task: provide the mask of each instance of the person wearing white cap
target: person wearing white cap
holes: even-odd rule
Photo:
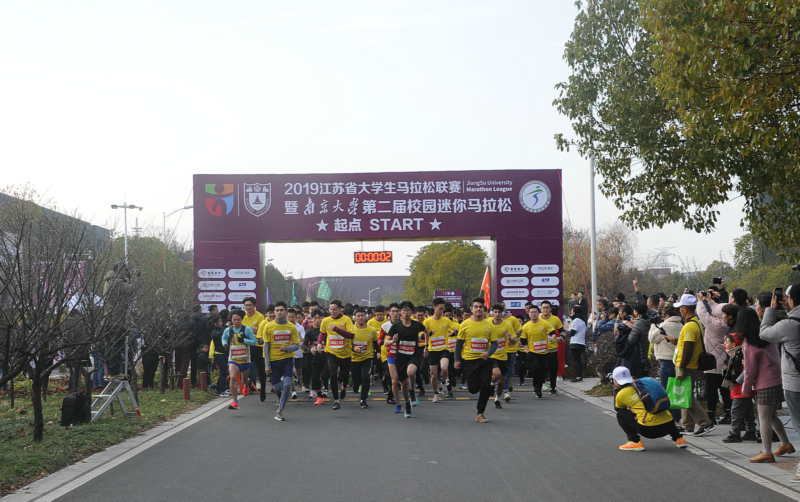
[[[687,443],[680,433],[670,412],[666,410],[655,414],[647,411],[633,385],[633,379],[628,368],[623,366],[618,366],[613,370],[612,377],[613,385],[617,392],[615,399],[615,407],[618,423],[625,433],[628,439],[627,443],[618,448],[624,451],[644,451],[645,447],[641,437],[652,439],[660,438],[669,435],[675,443],[678,448],[687,448]]]
[[[680,299],[673,306],[680,309],[681,316],[685,322],[677,341],[677,347],[674,360],[676,369],[676,378],[681,379],[687,375],[696,380],[703,375],[699,370],[698,362],[700,355],[703,351],[703,329],[696,315],[697,298],[690,294],[683,294]],[[704,436],[717,428],[699,404],[698,399],[692,399],[691,408],[682,410],[682,422],[685,433],[696,436]],[[699,427],[698,431],[694,431],[695,422]]]

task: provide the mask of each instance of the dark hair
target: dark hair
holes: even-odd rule
[[[270,312],[274,311],[274,304],[271,303],[266,306],[264,311],[266,312]]]
[[[760,321],[758,315],[753,309],[746,308],[739,311],[735,328],[736,333],[743,337],[748,344],[761,348],[766,347],[769,343],[761,339],[759,334],[760,330]]]
[[[619,314],[619,310],[617,307],[613,307],[612,305],[612,307],[608,309],[608,315],[617,315]]]
[[[253,303],[254,307],[257,304],[256,299],[255,297],[249,296],[247,297],[246,297],[242,300],[243,304],[249,302]]]
[[[373,308],[374,312],[385,312],[386,310],[385,306],[380,304]]]
[[[733,298],[733,303],[737,304],[741,307],[747,307],[748,296],[747,291],[741,288],[736,288],[732,291],[731,291],[729,296]]]
[[[670,305],[670,306],[665,308],[663,313],[670,317],[672,317],[676,316],[680,317],[680,313],[679,309],[675,307]]]
[[[715,285],[711,285],[706,289],[711,290],[717,292],[719,292],[720,291],[718,287]]]
[[[193,305],[192,308],[192,312],[199,312],[202,310],[202,306],[200,305]]]
[[[478,297],[473,299],[470,305],[474,304],[475,303],[480,303],[480,304],[485,306],[485,302],[484,298],[482,298]]]
[[[236,315],[243,319],[246,315],[245,311],[241,309],[237,308],[233,309],[230,314],[232,319],[233,315]]]
[[[540,312],[540,307],[537,305],[532,303],[528,306],[528,310],[532,308],[536,308],[538,312],[539,310]]]
[[[790,297],[795,304],[796,305],[800,305],[800,284],[795,284],[790,286],[789,295],[789,299]]]
[[[329,301],[329,306],[334,305],[335,305],[341,309],[343,306],[341,301],[337,299],[335,299],[330,302]]]
[[[206,326],[207,332],[211,333],[215,327],[216,322],[221,320],[220,316],[218,315],[211,315],[208,319]]]
[[[491,306],[492,311],[497,310],[501,311],[499,312],[504,312],[505,310],[505,305],[502,303],[497,303]]]
[[[660,297],[657,295],[652,295],[648,298],[652,304],[657,306],[660,302]]]
[[[317,308],[312,311],[310,315],[313,317],[318,315],[322,317],[324,317],[323,311],[321,309]]]
[[[576,305],[575,305],[572,310],[573,314],[577,316],[579,316],[583,313],[583,309],[580,306]]]
[[[668,298],[666,294],[662,292],[660,292],[656,295],[661,299],[667,300],[666,299]]]
[[[771,304],[772,294],[771,292],[761,292],[756,295],[756,300],[759,306],[763,309],[769,308]]]
[[[311,307],[318,307],[319,305],[320,304],[316,301],[311,301],[309,305]]]
[[[423,306],[418,306],[414,309],[416,313],[423,312],[427,314],[428,310],[427,307]]]
[[[408,300],[403,300],[405,301],[400,302],[399,306],[400,310],[407,308],[412,311],[414,311],[415,307],[413,303],[412,302]]]
[[[624,293],[621,293],[621,292],[616,295],[616,301],[621,302],[625,302],[625,297]]]
[[[602,304],[604,310],[608,308],[608,301],[604,299],[600,298],[602,299],[597,300],[597,303]]]
[[[227,309],[223,309],[219,311],[219,315],[223,320],[227,320],[229,316],[230,311]]]
[[[525,306],[527,308],[532,305],[533,305],[533,303],[529,301],[526,301]]]
[[[365,308],[363,307],[358,307],[360,308],[356,308],[353,313],[354,315],[360,313],[366,314],[367,313]]]
[[[274,303],[273,309],[279,307],[279,306],[283,307],[288,310],[287,304],[283,301],[279,301]]]
[[[732,318],[732,320],[735,324],[740,307],[737,304],[733,303],[729,303],[722,306],[722,312]]]
[[[208,309],[209,313],[210,313],[215,310],[218,310],[218,306],[215,304],[211,304],[213,305],[209,305]]]
[[[633,314],[633,309],[631,305],[627,304],[626,304],[621,307],[620,306],[620,311],[622,314],[631,315]]]
[[[400,309],[400,305],[396,302],[391,302],[387,309],[387,310],[391,310],[393,308],[398,308],[398,310]]]
[[[343,312],[344,314],[345,315],[349,317],[352,316],[354,312],[354,308],[351,306],[347,307],[345,307]]]
[[[552,304],[551,302],[547,300],[543,300],[540,304],[540,306],[544,306],[542,305],[546,304],[552,308]]]
[[[640,316],[644,319],[648,319],[649,311],[648,306],[644,303],[638,303],[633,306],[633,310],[639,313]]]
[[[443,305],[446,303],[444,299],[442,298],[438,298],[438,297],[434,299],[432,305]]]
[[[451,307],[446,307],[444,311],[444,313],[453,313],[454,311],[455,310]]]
[[[311,305],[309,303],[308,301],[304,301],[301,306],[303,307],[307,307]]]
[[[294,308],[290,308],[288,309],[287,310],[287,314],[296,314],[297,312],[298,311]]]

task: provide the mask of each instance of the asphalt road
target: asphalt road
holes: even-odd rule
[[[309,500],[342,501],[365,500],[410,501],[496,500],[509,501],[640,500],[789,500],[688,450],[679,450],[668,440],[645,440],[646,452],[620,452],[617,447],[626,440],[615,419],[596,407],[565,395],[538,399],[530,392],[515,392],[516,399],[497,411],[490,400],[487,425],[474,422],[476,400],[423,401],[409,420],[379,399],[363,411],[355,401],[346,401],[340,411],[332,411],[330,402],[318,407],[305,400],[287,405],[285,422],[274,421],[274,395],[262,404],[256,395],[241,399],[239,412],[225,409],[161,442],[57,500],[63,501],[126,500],[147,501],[182,500],[200,501]],[[465,392],[458,392],[457,397],[470,396]]]

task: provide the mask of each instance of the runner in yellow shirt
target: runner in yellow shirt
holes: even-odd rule
[[[552,340],[548,340],[547,348],[548,348],[547,370],[544,372],[550,371],[550,394],[554,396],[559,395],[556,389],[557,377],[560,367],[558,354],[559,348],[559,342],[565,341],[565,331],[562,323],[558,316],[552,314],[552,306],[551,302],[545,300],[541,302],[541,312],[540,317],[551,325],[556,331],[557,335]]]
[[[534,390],[538,398],[542,398],[542,387],[548,362],[548,351],[547,344],[556,338],[556,332],[552,325],[548,323],[539,316],[539,307],[534,304],[529,306],[528,312],[530,319],[523,327],[522,334],[520,338],[520,342],[529,358],[529,362],[531,377],[533,381]]]
[[[503,397],[506,402],[510,402],[512,389],[514,388],[509,384],[515,373],[517,354],[519,349],[519,338],[522,333],[522,326],[519,319],[515,316],[506,312],[505,321],[511,324],[514,335],[512,337],[514,341],[510,341],[506,349],[508,360],[508,371],[505,376],[504,383],[504,393]]]
[[[485,303],[483,298],[475,298],[472,303],[472,315],[470,319],[463,322],[460,327],[455,354],[455,369],[463,368],[463,372],[466,377],[469,392],[473,394],[479,393],[476,421],[487,424],[488,420],[485,416],[485,408],[492,391],[492,377],[493,363],[490,358],[497,349],[498,343],[496,333],[492,323],[485,319]]]
[[[424,350],[424,357],[428,358],[430,369],[430,380],[434,393],[433,403],[438,403],[440,400],[439,385],[439,373],[440,367],[442,377],[447,378],[449,363],[448,355],[450,354],[447,344],[448,338],[453,334],[458,332],[451,320],[444,316],[445,302],[443,298],[434,298],[433,303],[434,313],[432,317],[425,319],[423,323],[430,333],[427,346]]]
[[[454,315],[454,308],[445,306],[444,316],[451,320],[454,331],[449,334],[447,339],[448,347],[448,352],[447,356],[448,360],[448,367],[453,369],[448,371],[448,374],[446,378],[447,392],[445,395],[446,398],[452,398],[453,394],[452,389],[456,382],[460,371],[455,369],[454,360],[455,347],[456,347],[458,331],[460,329],[460,325]]]
[[[351,361],[351,370],[353,377],[354,388],[360,390],[360,405],[362,409],[369,407],[367,401],[370,392],[371,374],[374,352],[374,345],[378,338],[378,333],[374,327],[368,325],[366,319],[366,308],[360,307],[354,310],[355,324],[353,332],[354,337],[352,341],[353,353]]]
[[[267,323],[261,331],[263,337],[266,373],[270,375],[271,382],[278,397],[278,409],[274,420],[284,421],[283,411],[289,398],[294,367],[294,352],[300,348],[300,337],[299,332],[294,324],[288,321],[287,316],[288,310],[285,302],[279,301],[274,305],[275,320]]]
[[[251,347],[251,352],[253,365],[250,370],[251,382],[249,392],[257,392],[258,390],[255,386],[255,376],[257,375],[261,387],[260,394],[262,403],[266,398],[266,378],[265,365],[263,349],[263,338],[258,334],[260,326],[265,318],[260,312],[256,311],[256,301],[255,297],[245,297],[243,301],[245,309],[245,315],[242,319],[242,325],[250,328],[256,334],[257,340],[257,345]]]
[[[354,326],[351,319],[342,313],[342,304],[340,300],[332,300],[329,307],[331,315],[323,320],[320,329],[320,343],[326,342],[324,349],[327,354],[328,363],[330,374],[330,384],[334,399],[333,411],[341,409],[340,398],[344,399],[346,392],[346,386],[349,381],[352,350],[352,342]],[[341,368],[341,376],[339,373]]]
[[[506,321],[503,316],[505,309],[504,303],[498,303],[492,306],[492,322],[498,342],[498,347],[495,353],[491,357],[493,364],[493,369],[492,384],[496,386],[495,393],[495,408],[502,409],[500,400],[504,387],[505,376],[508,372],[508,365],[507,346],[513,341],[515,344],[518,340],[517,336],[513,331],[511,324]]]

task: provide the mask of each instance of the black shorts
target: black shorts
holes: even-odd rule
[[[434,351],[429,351],[428,356],[428,360],[431,367],[439,367],[441,358],[447,358],[447,354],[449,354],[449,351],[445,349],[446,350]]]
[[[509,365],[507,360],[504,360],[492,359],[493,363],[493,368],[499,368],[501,373],[501,375],[503,375],[507,374]]]
[[[402,382],[408,379],[407,369],[409,365],[414,364],[418,369],[420,366],[420,362],[419,357],[416,355],[407,360],[396,359],[395,365],[399,381]]]

